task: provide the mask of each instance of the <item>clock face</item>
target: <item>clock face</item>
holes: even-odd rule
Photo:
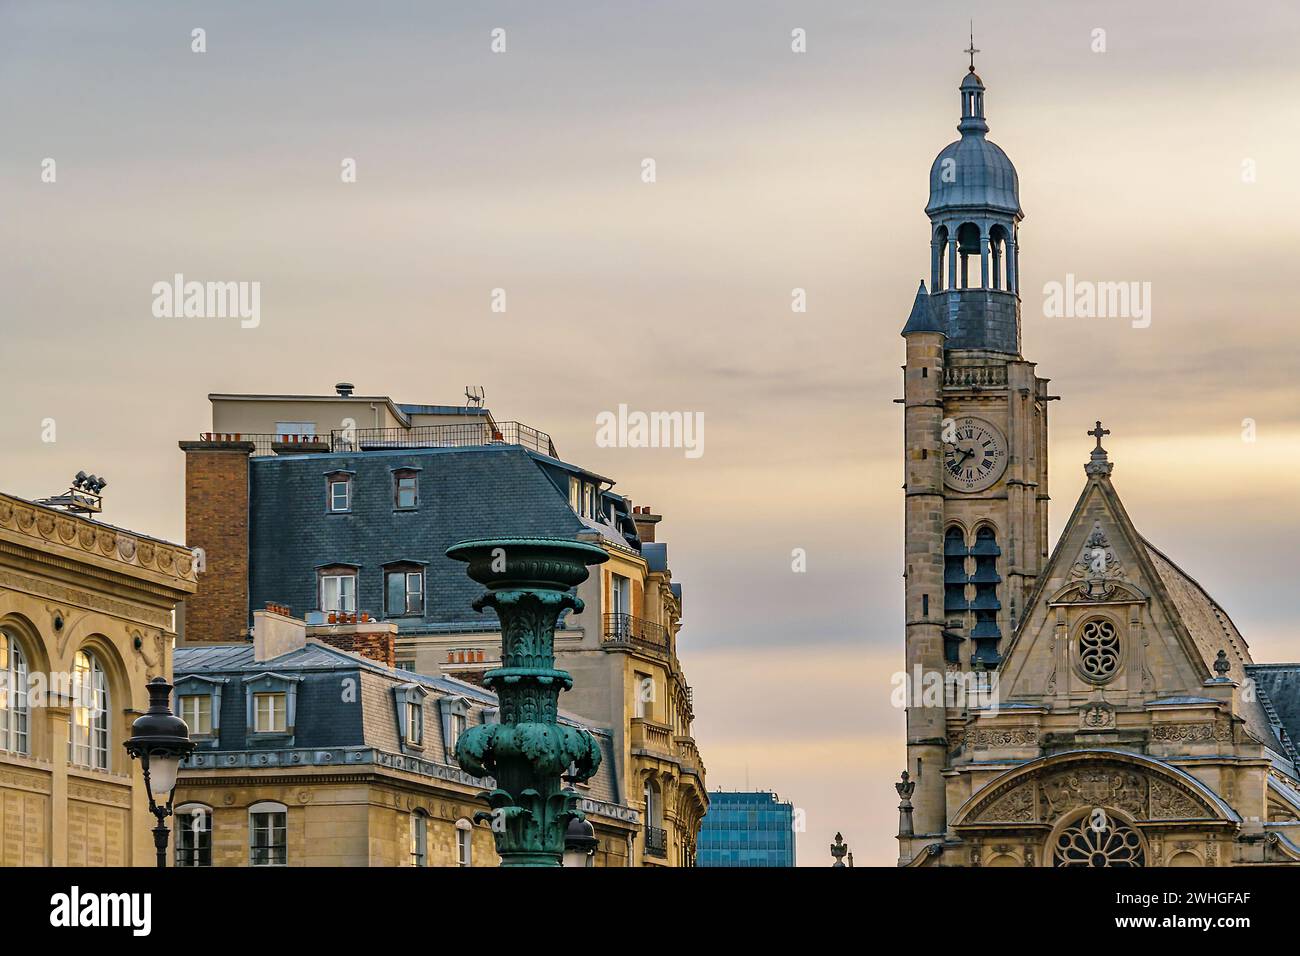
[[[1000,478],[1007,464],[1007,443],[996,427],[981,419],[967,416],[954,419],[950,426],[945,422],[944,439],[944,480],[948,487],[965,492],[974,492],[987,489]]]

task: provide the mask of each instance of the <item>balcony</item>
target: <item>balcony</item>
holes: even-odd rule
[[[677,752],[677,758],[683,773],[691,773],[702,783],[704,778],[705,768],[696,743],[693,736],[679,735],[674,738]]]
[[[668,630],[662,626],[627,614],[604,614],[603,619],[603,641],[606,645],[638,647],[667,655],[671,654],[671,644]]]
[[[297,435],[258,433],[202,433],[201,440],[211,442],[251,442],[255,447],[253,457],[287,454],[320,453],[352,453],[373,450],[412,448],[449,448],[504,444],[517,445],[554,458],[559,458],[549,434],[519,422],[508,421],[495,423],[464,423],[403,428],[337,429],[326,435],[305,434]]]
[[[662,725],[643,717],[636,717],[631,720],[630,745],[633,751],[642,751],[665,756],[670,758],[674,756],[672,727]]]
[[[645,855],[667,859],[667,834],[666,829],[645,825]]]

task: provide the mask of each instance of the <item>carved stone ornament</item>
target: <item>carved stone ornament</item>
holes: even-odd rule
[[[1096,522],[1070,571],[1070,578],[1082,584],[1079,593],[1079,600],[1101,601],[1109,599],[1116,592],[1116,584],[1124,578],[1124,570],[1100,523]]]
[[[1102,702],[1095,702],[1085,705],[1080,711],[1080,727],[1084,730],[1109,730],[1116,728],[1116,718],[1114,710],[1111,706]]]
[[[1204,803],[1203,798],[1172,778],[1163,777],[1132,765],[1101,760],[1060,768],[1048,763],[1031,774],[1014,779],[1001,786],[996,783],[990,786],[988,795],[965,816],[963,824],[1050,824],[1080,809],[1106,807],[1121,811],[1136,820],[1204,820],[1217,818],[1214,811]]]

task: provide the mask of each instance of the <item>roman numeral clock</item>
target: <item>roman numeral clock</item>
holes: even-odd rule
[[[996,426],[980,418],[965,416],[954,420],[952,429],[944,435],[944,480],[948,487],[961,492],[977,492],[989,488],[1002,476],[1007,464],[1007,441]]]

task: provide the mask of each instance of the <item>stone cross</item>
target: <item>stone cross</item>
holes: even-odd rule
[[[1100,450],[1102,437],[1111,434],[1110,430],[1102,428],[1102,424],[1098,419],[1094,429],[1087,432],[1090,436],[1095,436],[1096,440],[1096,447]]]

